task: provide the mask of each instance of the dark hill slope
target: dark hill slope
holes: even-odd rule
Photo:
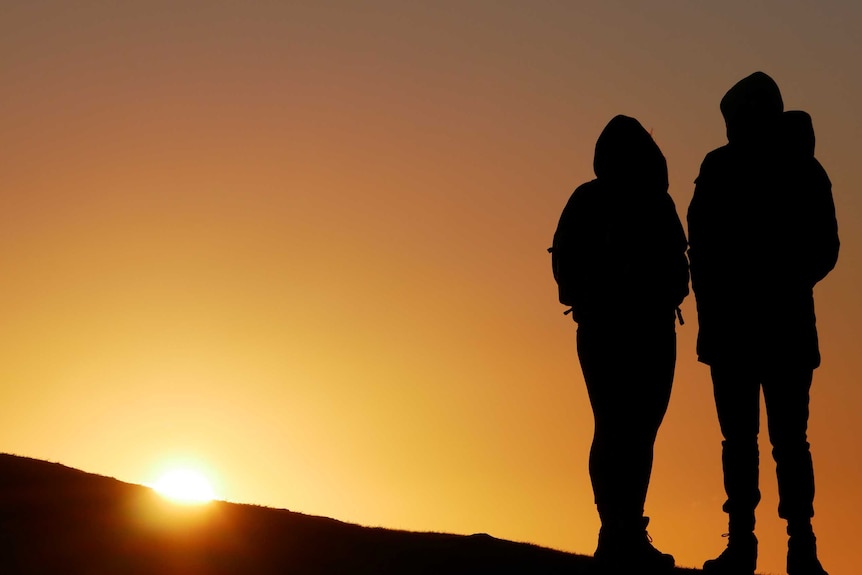
[[[160,575],[233,574],[410,574],[509,573],[589,575],[592,571],[591,559],[531,545],[500,540],[483,534],[467,536],[432,533],[419,533],[363,527],[330,519],[263,507],[219,502],[198,506],[181,506],[168,503],[150,489],[39,460],[0,454],[0,574],[156,574]]]

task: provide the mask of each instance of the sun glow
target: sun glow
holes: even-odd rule
[[[153,489],[163,496],[176,502],[192,504],[208,502],[215,498],[215,493],[209,481],[199,472],[186,468],[180,468],[168,471],[161,475],[153,485]]]

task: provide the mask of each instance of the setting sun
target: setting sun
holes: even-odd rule
[[[190,469],[175,469],[162,474],[152,487],[163,496],[174,501],[184,503],[203,503],[211,501],[215,496],[213,488],[207,479],[199,473]]]

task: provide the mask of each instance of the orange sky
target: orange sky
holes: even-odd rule
[[[592,149],[602,126],[617,113],[635,116],[652,132],[668,159],[672,194],[683,219],[702,156],[726,141],[718,103],[727,88],[751,71],[764,70],[780,83],[787,107],[810,111],[818,134],[817,155],[832,177],[843,247],[837,269],[816,289],[823,367],[815,373],[810,430],[818,484],[816,525],[823,564],[835,574],[857,569],[862,451],[860,331],[862,327],[862,180],[858,161],[862,92],[862,7],[848,2],[724,2],[721,9],[679,0],[648,3],[539,1],[339,2],[78,2],[11,0],[0,12],[0,451],[47,459],[132,482],[147,482],[168,459],[191,459],[209,471],[221,497],[388,527],[491,535],[592,554],[598,525],[586,468],[593,423],[574,348],[575,325],[561,315],[546,249],[570,190],[591,177]],[[660,436],[647,510],[655,543],[685,566],[697,566],[724,547],[720,445],[707,368],[695,362],[696,315],[691,297],[682,306],[688,323],[679,330],[679,363],[671,405]],[[776,518],[775,478],[764,437],[759,571],[784,572],[783,526]]]

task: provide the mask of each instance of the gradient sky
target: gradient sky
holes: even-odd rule
[[[593,420],[574,348],[575,327],[558,304],[547,249],[562,207],[575,186],[592,178],[592,148],[603,126],[618,112],[636,117],[651,131],[668,159],[672,196],[683,221],[703,155],[726,142],[718,101],[732,84],[757,69],[775,77],[788,108],[810,112],[818,135],[817,155],[831,176],[843,246],[838,267],[815,289],[823,364],[815,374],[810,432],[818,485],[816,525],[821,558],[834,574],[858,569],[862,473],[862,352],[862,176],[859,159],[862,124],[862,5],[856,2],[747,1],[567,2],[560,1],[308,2],[5,0],[0,12],[0,451],[46,459],[131,482],[144,483],[173,461],[190,460],[208,471],[221,497],[384,527],[478,533],[592,554],[598,525],[586,468]],[[697,566],[724,548],[719,434],[707,368],[695,361],[696,314],[692,296],[684,303],[675,391],[659,439],[647,511],[656,545],[685,566]],[[776,515],[774,465],[763,437],[760,571],[783,573],[785,535]]]

